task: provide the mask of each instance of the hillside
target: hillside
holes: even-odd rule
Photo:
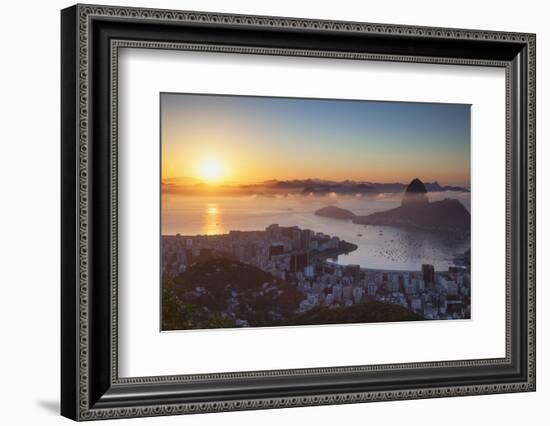
[[[192,265],[184,272],[175,277],[170,288],[179,303],[185,306],[180,317],[172,318],[171,324],[174,329],[197,328],[212,328],[214,320],[217,327],[236,327],[236,320],[246,321],[249,326],[271,325],[272,321],[293,315],[303,298],[302,294],[287,282],[274,277],[258,268],[235,260],[220,256],[210,256],[201,259]]]
[[[315,211],[314,214],[318,216],[327,217],[337,219],[352,219],[357,216],[351,211],[334,206],[326,206]]]
[[[367,225],[390,226],[417,228],[422,230],[452,232],[470,232],[470,213],[457,199],[446,199],[430,203],[426,194],[428,192],[423,182],[416,178],[411,181],[403,196],[401,205],[399,207],[365,216],[356,217],[353,222],[359,224]]]
[[[396,208],[381,212],[374,213],[370,215],[357,217],[353,221],[354,223],[368,225],[391,226],[396,226],[416,228],[425,230],[444,231],[470,231],[470,214],[462,204],[457,199],[444,199],[444,200],[423,204],[406,204]]]
[[[397,305],[384,303],[376,301],[371,301],[342,308],[331,309],[324,307],[316,308],[303,314],[296,316],[284,324],[287,325],[305,325],[332,324],[363,323],[393,322],[402,321],[419,321],[425,318],[407,309]]]

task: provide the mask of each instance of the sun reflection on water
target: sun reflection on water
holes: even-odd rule
[[[206,205],[205,216],[205,222],[203,233],[207,235],[214,235],[223,233],[223,228],[221,225],[220,211],[219,207],[217,203],[209,203]]]

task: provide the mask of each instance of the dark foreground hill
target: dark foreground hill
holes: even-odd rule
[[[303,298],[303,294],[292,285],[256,267],[223,256],[213,255],[201,259],[173,279],[165,278],[163,284],[163,329],[213,328],[228,327],[236,327],[238,320],[245,321],[251,326],[268,325],[274,321],[293,315]],[[166,305],[172,306],[171,313],[165,317],[164,310]]]
[[[284,322],[280,325],[314,325],[331,324],[364,323],[394,322],[405,321],[417,321],[424,320],[423,317],[405,308],[398,305],[384,303],[376,301],[371,301],[353,305],[350,307],[333,308],[323,307],[316,308],[295,317],[286,322]]]

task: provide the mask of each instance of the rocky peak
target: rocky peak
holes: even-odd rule
[[[419,179],[415,177],[410,183],[406,189],[405,193],[402,200],[402,205],[422,204],[426,204],[429,202],[426,194],[427,190],[423,182]]]
[[[407,193],[427,193],[427,190],[424,184],[420,179],[416,178],[411,181],[406,190]]]

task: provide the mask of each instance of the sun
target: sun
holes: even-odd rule
[[[221,180],[223,173],[223,167],[220,161],[216,159],[212,158],[208,158],[201,161],[199,168],[201,178],[209,182],[216,182]]]

